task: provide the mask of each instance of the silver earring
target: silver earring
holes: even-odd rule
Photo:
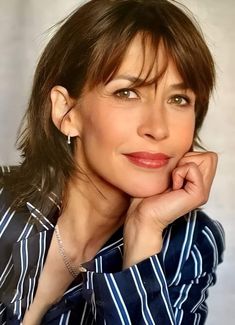
[[[70,146],[71,142],[71,138],[69,134],[67,137],[67,142]]]

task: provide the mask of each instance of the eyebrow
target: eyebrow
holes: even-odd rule
[[[191,88],[187,86],[184,82],[180,82],[180,83],[173,84],[169,86],[172,90],[191,90]]]
[[[131,82],[132,83],[143,84],[145,83],[145,79],[142,79],[142,78],[130,75],[119,75],[110,80],[110,82],[118,80],[126,80]],[[176,83],[169,86],[171,90],[193,90],[184,83],[186,82],[178,82],[180,83]]]
[[[133,83],[137,82],[139,83],[144,82],[144,79],[142,79],[138,77],[130,75],[119,75],[110,80],[110,82],[118,80],[127,80]]]

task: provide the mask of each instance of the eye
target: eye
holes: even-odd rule
[[[168,101],[169,104],[174,104],[180,106],[184,106],[189,105],[191,101],[189,97],[180,95],[175,95],[171,97]]]
[[[120,89],[114,92],[114,95],[120,98],[121,99],[135,99],[139,98],[139,97],[136,91],[126,88],[124,89]]]

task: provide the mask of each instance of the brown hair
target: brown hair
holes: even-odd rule
[[[37,198],[38,194],[37,188],[40,188],[42,206],[46,196],[54,189],[60,196],[67,180],[78,168],[73,160],[74,143],[69,147],[66,142],[65,136],[56,128],[51,119],[51,111],[50,92],[54,85],[61,85],[67,89],[71,97],[78,98],[87,84],[93,87],[108,80],[120,66],[127,47],[137,33],[141,33],[143,37],[143,45],[147,35],[151,40],[156,50],[161,39],[166,49],[176,66],[186,85],[196,93],[196,127],[194,143],[198,143],[198,133],[207,112],[210,94],[213,88],[215,75],[213,59],[197,24],[190,12],[176,1],[158,0],[91,0],[76,10],[59,24],[59,28],[45,49],[38,64],[35,74],[31,97],[24,121],[24,128],[18,141],[18,147],[22,153],[23,160],[21,165],[10,177],[6,182],[14,193],[16,198],[15,205],[23,205],[28,200],[33,200]]]

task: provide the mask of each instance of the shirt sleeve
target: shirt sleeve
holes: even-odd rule
[[[165,234],[163,248],[160,254],[156,254],[125,270],[119,270],[122,259],[120,247],[114,249],[105,256],[101,256],[83,265],[83,294],[85,298],[91,305],[96,324],[151,324],[178,325],[194,324],[201,325],[205,323],[207,312],[206,300],[208,293],[208,288],[216,282],[216,267],[222,260],[222,255],[224,247],[223,231],[220,225],[209,218],[201,211],[195,211],[186,217],[182,217],[174,224],[168,228]]]

